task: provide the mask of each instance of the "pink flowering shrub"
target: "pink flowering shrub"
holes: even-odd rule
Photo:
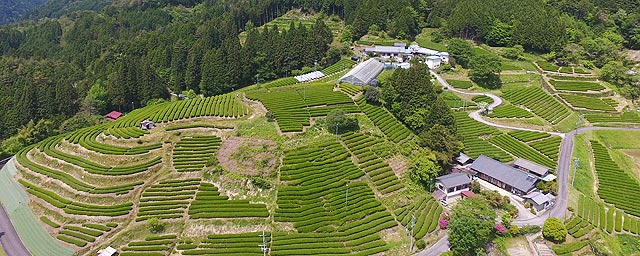
[[[496,223],[495,229],[499,232],[504,235],[505,234],[509,231],[499,223],[497,225]]]
[[[446,228],[448,224],[448,220],[444,219],[446,218],[440,217],[439,222],[440,228],[442,229],[446,229]]]

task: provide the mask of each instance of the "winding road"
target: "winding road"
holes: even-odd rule
[[[0,204],[0,243],[8,256],[23,256],[32,255],[29,251],[24,245],[4,208]],[[0,171],[6,163],[11,158],[0,161]]]
[[[477,121],[490,126],[515,130],[519,130],[539,132],[543,132],[562,137],[559,156],[558,167],[556,174],[558,178],[558,193],[554,206],[545,213],[537,217],[525,220],[517,220],[512,223],[519,226],[530,225],[542,226],[545,220],[550,217],[563,218],[567,209],[568,187],[568,181],[575,135],[586,132],[596,130],[639,130],[634,128],[596,127],[582,127],[567,133],[561,133],[545,131],[502,125],[493,123],[486,120],[481,117],[481,110],[469,113],[469,117]],[[503,103],[503,99],[495,95],[488,93],[476,93],[459,90],[452,86],[438,74],[431,70],[431,74],[444,86],[450,91],[460,94],[473,96],[478,95],[482,95],[487,96],[493,99],[493,103],[489,104],[489,108],[495,108]],[[413,255],[422,256],[437,256],[449,250],[448,236],[444,236],[431,247]]]

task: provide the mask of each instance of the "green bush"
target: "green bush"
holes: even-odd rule
[[[426,248],[426,244],[424,240],[421,239],[416,242],[416,247],[420,250],[422,250]]]
[[[544,238],[548,240],[556,243],[565,241],[568,232],[565,226],[558,218],[553,217],[546,220],[543,226],[543,234]]]
[[[48,225],[54,228],[59,228],[60,226],[60,225],[52,221],[45,216],[41,216],[40,219],[42,221]]]
[[[520,228],[520,233],[523,234],[534,234],[540,232],[541,229],[540,226],[534,225],[526,225]]]
[[[56,238],[60,240],[68,243],[73,244],[79,247],[83,247],[87,245],[87,242],[76,240],[66,236],[60,235],[59,234]]]

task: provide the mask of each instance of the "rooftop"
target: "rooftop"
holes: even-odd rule
[[[466,184],[470,184],[471,180],[467,175],[466,173],[452,173],[443,176],[437,177],[436,180],[443,184],[446,188],[450,188]]]
[[[348,83],[356,85],[363,85],[367,84],[372,80],[377,77],[384,68],[384,64],[372,58],[359,64],[339,79],[339,81]]]
[[[457,157],[456,156],[456,161],[461,164],[464,164],[470,160],[472,160],[471,157],[470,157],[463,153],[459,153],[461,154]]]
[[[549,172],[549,168],[530,161],[522,158],[518,158],[513,164],[514,165],[523,168],[540,176],[543,176]]]
[[[522,197],[530,199],[534,202],[539,205],[541,205],[547,202],[553,201],[556,198],[551,194],[544,194],[540,192],[536,191]]]
[[[496,160],[481,154],[471,166],[471,169],[496,179],[521,191],[527,192],[534,188],[538,179],[520,170],[504,164]]]
[[[117,111],[112,111],[104,116],[107,118],[114,119],[114,120],[117,119],[122,116],[122,113]]]
[[[369,52],[386,53],[393,53],[400,54],[405,53],[405,48],[400,46],[383,46],[375,45],[377,46],[365,48],[365,51]]]

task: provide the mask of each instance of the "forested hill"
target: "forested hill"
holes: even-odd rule
[[[38,6],[23,16],[26,19],[55,18],[57,18],[67,14],[82,10],[91,10],[98,11],[114,2],[114,0],[49,0]]]
[[[115,1],[109,5],[107,0],[53,0],[32,13],[34,19],[0,27],[0,110],[0,137],[3,152],[12,153],[21,147],[53,134],[93,123],[95,119],[87,116],[104,114],[111,110],[129,111],[142,106],[168,99],[169,91],[214,95],[231,91],[251,84],[275,79],[313,68],[317,60],[318,66],[327,66],[343,57],[350,56],[349,45],[374,30],[389,38],[411,40],[426,27],[436,28],[433,39],[460,37],[495,46],[523,45],[524,50],[547,54],[550,61],[602,67],[613,61],[616,67],[629,64],[623,62],[619,51],[624,48],[640,49],[640,17],[637,0],[393,0],[133,0]],[[262,25],[293,9],[316,14],[317,21],[306,25],[294,24],[281,28]],[[342,25],[335,29],[330,29],[324,21],[329,19]],[[611,80],[629,82],[618,77],[623,73],[615,71]]]
[[[20,18],[21,16],[30,11],[35,7],[45,2],[47,0],[2,0],[0,3],[0,24],[3,24],[13,22]]]

